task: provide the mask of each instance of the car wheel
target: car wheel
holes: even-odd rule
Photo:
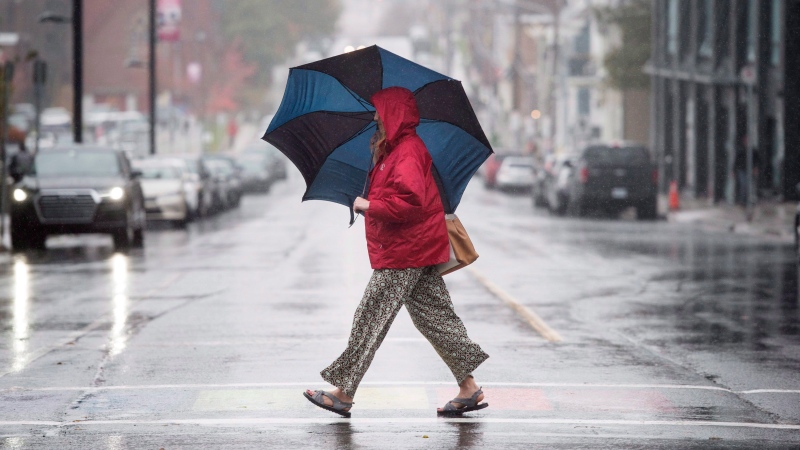
[[[46,234],[42,232],[35,226],[25,226],[25,224],[14,223],[18,222],[12,218],[10,229],[10,239],[13,250],[18,251],[22,251],[34,249],[45,249]]]
[[[11,245],[15,251],[20,251],[27,250],[31,247],[30,240],[31,236],[25,230],[18,226],[14,226],[13,221],[12,222],[10,233]]]
[[[795,254],[797,257],[799,264],[800,262],[800,212],[798,212],[795,217],[794,236],[795,250]]]
[[[174,228],[182,229],[186,229],[188,225],[189,220],[188,219],[188,213],[187,216],[182,219],[180,219],[172,221],[172,224]]]
[[[185,220],[184,218],[185,223],[191,223],[199,214],[198,209],[192,210],[188,204],[185,204]]]
[[[143,227],[138,229],[134,230],[131,243],[131,246],[135,248],[144,248],[144,231]]]
[[[578,217],[586,217],[586,209],[584,205],[584,202],[579,199],[575,199],[569,203],[568,207],[570,215]]]
[[[569,206],[569,202],[568,201],[563,195],[557,194],[558,198],[558,203],[556,207],[554,212],[559,216],[564,216],[567,212]]]
[[[132,233],[128,227],[115,231],[112,235],[114,246],[116,250],[125,250],[130,248],[132,240]]]
[[[127,220],[125,226],[116,230],[112,232],[113,243],[116,250],[125,250],[131,247],[131,245],[134,239],[134,229],[131,225],[131,216],[129,212],[127,215]]]
[[[535,188],[533,188],[533,202],[535,207],[544,207],[548,205],[544,196],[541,192],[541,189]]]
[[[14,251],[41,250],[46,248],[46,235],[42,233],[33,233],[17,230],[15,231],[12,227],[11,234],[11,244]]]
[[[643,220],[651,221],[657,219],[657,200],[654,198],[645,201],[637,206],[636,210],[637,214],[637,220]]]
[[[199,217],[204,218],[210,215],[210,211],[209,202],[207,202],[203,200],[201,200],[199,205],[198,212]]]

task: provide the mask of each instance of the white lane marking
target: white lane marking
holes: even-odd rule
[[[743,394],[751,394],[772,393],[781,393],[800,394],[800,390],[796,390],[774,389],[756,389],[754,390],[739,391],[736,393]]]
[[[131,419],[109,420],[95,420],[64,422],[42,421],[0,421],[0,426],[81,426],[124,425],[165,425],[169,424],[211,426],[274,425],[323,424],[347,423],[355,425],[390,424],[482,423],[544,425],[592,425],[651,426],[696,427],[749,428],[784,430],[800,430],[800,424],[779,424],[736,422],[692,421],[616,420],[576,419],[543,419],[483,418],[354,418],[350,419],[296,418],[250,418],[208,419],[199,418],[191,419],[135,420]]]
[[[223,384],[165,384],[143,385],[76,386],[33,387],[29,388],[17,386],[0,389],[1,393],[56,391],[82,391],[147,390],[192,389],[217,389],[303,387],[319,387],[320,381],[308,381],[306,382],[233,383]],[[736,391],[720,387],[693,385],[645,384],[608,384],[574,383],[520,382],[496,382],[488,381],[480,384],[489,387],[535,387],[605,389],[669,389],[704,390],[746,395],[764,393],[787,393],[800,394],[800,390],[756,389],[757,390]],[[453,382],[427,381],[383,381],[379,382],[362,382],[360,386],[453,386]]]
[[[466,267],[472,275],[489,291],[505,303],[526,321],[529,325],[546,339],[551,342],[560,342],[563,340],[561,336],[541,319],[536,313],[522,304],[500,287],[486,277],[473,267]]]

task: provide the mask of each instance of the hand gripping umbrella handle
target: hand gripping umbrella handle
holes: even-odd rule
[[[371,156],[370,164],[364,184],[361,195],[362,198],[366,196],[369,182],[369,175],[371,171],[374,166]],[[362,211],[356,214],[353,208],[353,204],[355,199],[350,200],[350,218],[349,227],[352,227],[358,215],[363,215]]]

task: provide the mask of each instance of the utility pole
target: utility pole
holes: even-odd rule
[[[47,66],[45,62],[39,59],[34,60],[33,73],[34,94],[35,100],[35,119],[34,126],[36,138],[35,143],[34,154],[38,153],[40,142],[40,130],[43,90],[46,82],[47,74]]]
[[[553,12],[554,31],[553,54],[553,63],[551,76],[550,105],[550,134],[551,150],[555,149],[558,111],[556,106],[557,102],[557,96],[560,89],[555,88],[557,84],[560,84],[559,78],[559,70],[560,26],[560,17],[563,4],[563,0],[557,0]]]
[[[82,15],[82,8],[83,0],[73,0],[72,19],[73,43],[73,110],[73,129],[74,141],[77,143],[83,143],[83,113],[82,101],[83,95],[83,66],[82,62],[83,58]]]
[[[4,62],[2,73],[2,92],[0,92],[2,96],[2,101],[0,101],[0,132],[0,164],[2,164],[2,169],[0,173],[0,248],[2,248],[5,235],[5,214],[7,207],[7,190],[8,168],[6,162],[6,146],[8,130],[8,108],[10,89],[10,85],[13,79],[14,65],[11,61]]]
[[[156,44],[157,40],[156,17],[156,0],[149,0],[149,65],[148,65],[149,79],[149,151],[151,155],[156,155],[156,61]]]

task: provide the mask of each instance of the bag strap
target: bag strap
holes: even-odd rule
[[[434,164],[432,162],[431,169],[434,180],[438,189],[439,194],[444,210],[445,214],[453,214],[454,212],[450,205],[450,202],[445,194],[445,190],[439,174]]]

